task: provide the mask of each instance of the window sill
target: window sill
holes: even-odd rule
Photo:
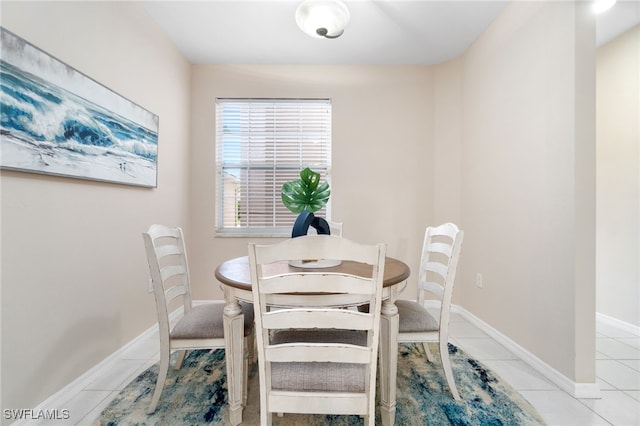
[[[291,228],[281,229],[244,229],[232,230],[228,229],[222,230],[216,230],[215,235],[216,238],[287,238],[291,237]]]

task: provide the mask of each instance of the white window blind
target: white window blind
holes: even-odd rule
[[[239,99],[217,98],[216,106],[216,233],[232,235],[280,235],[289,234],[297,215],[291,212],[281,202],[281,190],[283,183],[299,178],[299,172],[307,166],[321,174],[322,179],[330,182],[331,122],[331,102],[327,99]],[[328,206],[317,214],[328,219]]]

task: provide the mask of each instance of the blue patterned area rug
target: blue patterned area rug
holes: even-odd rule
[[[413,344],[399,345],[396,425],[454,425],[459,426],[544,425],[544,421],[531,405],[513,389],[494,373],[453,345],[449,345],[454,376],[463,401],[457,403],[450,395],[443,372],[438,361],[429,364],[421,346]],[[146,414],[156,381],[158,365],[154,365],[134,379],[110,404],[101,414],[95,425],[228,425],[225,359],[223,350],[208,351],[192,351],[185,359],[181,371],[170,367],[167,381],[156,411],[152,416]],[[363,425],[363,419],[358,416],[335,416],[286,414],[282,417],[273,416],[273,424],[279,426],[302,425]],[[243,413],[243,425],[259,425],[259,391],[257,369],[255,363],[250,372],[249,383],[249,402]],[[431,352],[437,357],[437,345],[432,345]],[[376,415],[376,424],[380,424],[379,411]]]

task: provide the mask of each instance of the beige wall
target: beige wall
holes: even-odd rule
[[[188,224],[187,174],[189,129],[189,65],[139,8],[123,2],[10,2],[2,1],[2,26],[113,90],[160,116],[158,189],[152,189],[7,171],[1,172],[2,292],[2,408],[29,408],[37,405],[153,324],[156,317],[153,296],[146,293],[148,273],[141,234],[153,222]]]
[[[595,380],[594,355],[594,222],[594,193],[593,88],[588,79],[594,64],[588,64],[594,49],[594,19],[567,2],[517,2],[510,5],[463,57],[461,83],[463,90],[461,125],[461,221],[465,234],[457,291],[464,307],[573,381],[591,383]],[[483,274],[483,289],[475,286],[477,273]],[[582,41],[582,30],[591,35],[591,40]],[[576,69],[585,76],[584,80],[576,77]],[[578,92],[584,93],[579,106],[577,96]]]
[[[460,222],[466,233],[456,301],[569,378],[581,383],[594,383],[595,241],[594,41],[594,20],[585,7],[576,9],[571,3],[518,3],[511,6],[462,58],[434,67],[195,66],[193,76],[193,172],[200,176],[192,181],[192,223],[195,229],[209,229],[195,242],[196,268],[193,272],[207,297],[220,297],[220,292],[211,290],[211,264],[245,253],[247,238],[213,238],[214,185],[213,142],[214,99],[218,96],[331,97],[334,105],[333,189],[333,219],[345,223],[344,236],[371,241],[387,241],[392,255],[406,260],[417,271],[420,239],[426,225],[450,220]],[[363,190],[363,184],[382,187],[381,195]],[[484,275],[485,288],[474,286],[477,271]],[[359,220],[360,210],[348,210],[354,205],[366,210],[368,220]],[[413,297],[416,284],[412,281],[402,297]]]
[[[431,68],[424,66],[211,66],[192,66],[192,190],[191,220],[192,228],[200,230],[192,239],[190,256],[196,297],[223,297],[213,277],[214,266],[231,257],[246,255],[246,247],[251,238],[214,237],[214,204],[215,172],[214,155],[215,133],[215,97],[274,97],[331,98],[333,111],[332,148],[332,220],[344,223],[343,236],[366,242],[387,242],[389,255],[406,260],[413,269],[417,268],[423,229],[433,221],[433,174],[434,158],[432,138],[433,101]],[[413,282],[408,294],[413,295],[416,287]]]
[[[590,213],[589,170],[593,145],[585,121],[592,91],[574,76],[579,62],[589,60],[576,49],[576,34],[580,28],[571,4],[518,3],[509,7],[463,58],[437,66],[189,66],[144,14],[130,3],[2,2],[2,25],[160,116],[159,187],[154,190],[2,171],[2,369],[3,407],[33,407],[155,322],[153,298],[145,292],[148,275],[140,234],[152,221],[186,226],[195,298],[221,298],[212,273],[216,264],[231,257],[245,255],[248,238],[215,238],[214,233],[214,97],[329,97],[334,102],[332,219],[344,223],[344,236],[367,242],[387,241],[389,255],[403,259],[416,271],[424,226],[451,220],[460,223],[466,233],[455,300],[571,379],[586,382],[594,379],[594,363],[575,352],[594,342],[593,312],[594,272],[584,265],[593,239],[588,229]],[[576,91],[586,93],[585,112],[576,107]],[[476,271],[484,274],[485,289],[474,288]],[[577,248],[579,235],[584,235],[586,255]],[[414,297],[414,281],[402,296]],[[583,152],[576,148],[576,140],[584,141]]]
[[[640,328],[640,122],[640,26],[636,26],[597,50],[597,197],[598,260],[597,267],[597,311]]]
[[[434,150],[433,157],[437,160],[433,162],[434,188],[434,218],[432,224],[452,222],[462,225],[461,196],[462,174],[462,158],[463,105],[464,93],[462,81],[464,56],[434,67],[434,79],[433,83],[434,99]],[[459,303],[459,291],[454,291],[454,303]]]

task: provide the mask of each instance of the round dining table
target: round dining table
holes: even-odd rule
[[[229,410],[229,420],[233,426],[242,423],[243,395],[247,394],[243,380],[243,360],[247,355],[243,343],[243,334],[244,320],[239,301],[253,302],[251,278],[248,256],[243,256],[226,261],[218,266],[215,271],[215,277],[221,285],[226,303],[223,315]],[[379,356],[380,366],[380,387],[381,415],[382,425],[392,426],[395,422],[397,358],[398,312],[395,302],[406,286],[406,281],[410,275],[410,269],[407,264],[395,258],[386,257],[383,284],[383,298],[381,312]],[[372,274],[370,267],[354,262],[345,261],[338,265],[326,268],[304,268],[310,271],[331,271],[362,275]],[[284,272],[288,270],[300,270],[285,261],[276,266]],[[340,305],[348,306],[350,301],[341,301]]]

